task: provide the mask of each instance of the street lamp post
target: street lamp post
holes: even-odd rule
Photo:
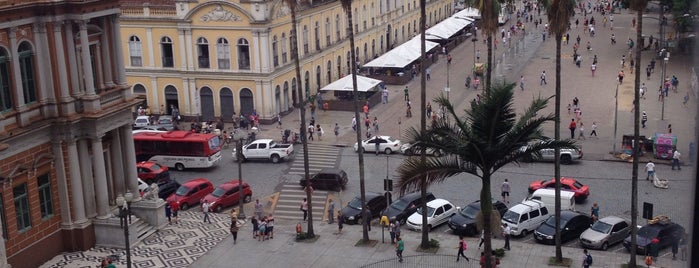
[[[447,94],[447,98],[449,101],[450,86],[449,82],[450,72],[450,64],[451,63],[447,62],[447,77],[446,86],[444,90],[445,90]]]
[[[661,88],[662,89],[666,75],[666,69],[669,59],[669,52],[665,52],[665,56],[663,61],[663,65],[661,81]],[[661,120],[664,120],[665,97],[666,96],[664,96],[660,99],[662,99],[661,114]],[[661,91],[661,94],[665,94],[662,90]]]
[[[618,104],[618,92],[619,84],[618,80],[616,84],[615,97],[615,101],[614,120],[614,136],[613,149],[612,154],[616,153],[617,133],[617,124]]]
[[[244,212],[244,203],[242,195],[243,191],[242,168],[242,164],[244,157],[242,152],[243,138],[243,134],[239,131],[234,134],[234,139],[236,142],[236,155],[238,166],[239,188],[240,197],[239,202],[239,206],[238,219],[245,219],[246,216]]]
[[[117,198],[117,203],[120,207],[120,214],[119,212],[120,220],[120,225],[124,231],[125,244],[126,262],[126,267],[131,268],[131,256],[130,252],[129,231],[129,224],[131,219],[130,214],[130,204],[133,199],[133,195],[128,189],[124,196],[119,195]]]

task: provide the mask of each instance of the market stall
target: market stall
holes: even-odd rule
[[[321,92],[333,92],[332,98],[325,98],[323,106],[325,107],[326,102],[329,110],[353,111],[354,107],[353,103],[354,97],[352,75],[348,75],[331,83],[320,89]],[[381,95],[380,92],[385,86],[383,81],[359,75],[357,75],[357,90],[359,95],[359,99],[362,106],[366,100],[369,100],[371,106],[380,102]]]

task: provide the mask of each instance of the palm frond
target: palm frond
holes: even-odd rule
[[[428,185],[444,182],[447,179],[453,176],[466,172],[461,163],[458,156],[452,155],[446,155],[438,158],[434,157],[427,158],[423,163],[419,157],[414,157],[406,159],[397,170],[397,174],[396,176],[401,194],[420,189],[422,183],[422,179],[425,178]]]
[[[498,18],[500,11],[500,5],[499,1],[495,0],[478,0],[478,9],[481,15],[481,20],[479,23],[481,30],[487,35],[496,33],[498,26]]]
[[[549,32],[557,36],[562,35],[568,31],[570,23],[570,19],[575,13],[575,0],[552,0],[549,5],[543,5],[547,8],[548,12],[547,12],[549,24]]]

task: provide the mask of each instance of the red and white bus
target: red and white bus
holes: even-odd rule
[[[212,134],[195,133],[187,131],[171,131],[167,132],[145,132],[135,133],[133,136],[137,161],[152,161],[181,171],[187,168],[207,168],[215,165],[221,160],[221,145],[219,136]]]

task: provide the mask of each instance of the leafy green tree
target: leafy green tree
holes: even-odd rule
[[[492,241],[492,214],[491,175],[505,165],[516,162],[523,157],[538,153],[541,149],[552,148],[576,148],[571,140],[539,140],[544,137],[541,129],[543,123],[555,120],[552,114],[542,115],[549,99],[535,98],[523,114],[518,119],[513,106],[513,84],[501,84],[489,89],[490,93],[485,95],[481,103],[473,103],[470,109],[465,110],[465,116],[459,117],[448,99],[442,96],[434,100],[445,108],[454,120],[440,120],[423,133],[413,128],[408,129],[408,136],[412,142],[419,142],[421,149],[441,150],[444,154],[439,157],[428,157],[425,162],[419,158],[407,158],[397,170],[398,184],[402,193],[421,188],[425,182],[428,185],[443,182],[447,179],[463,173],[471,174],[481,179],[482,185],[480,196],[483,219],[486,261],[486,268],[495,266],[491,261]]]

